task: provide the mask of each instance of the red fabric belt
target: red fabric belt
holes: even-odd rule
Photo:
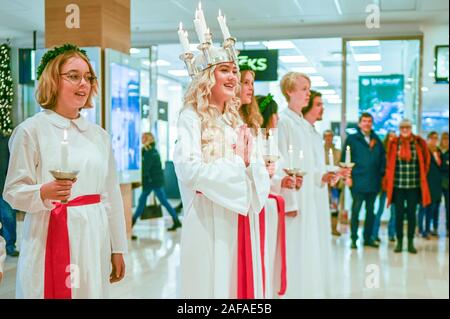
[[[269,198],[276,200],[277,204],[278,216],[278,242],[280,246],[281,260],[281,272],[280,274],[281,278],[281,282],[280,289],[278,295],[282,296],[286,293],[287,285],[286,248],[286,237],[285,214],[285,201],[283,197],[278,195],[270,194]]]
[[[87,195],[78,197],[64,204],[57,202],[53,203],[55,206],[51,213],[48,228],[48,232],[46,245],[45,262],[44,295],[45,299],[72,299],[70,275],[70,246],[67,222],[67,207],[82,206],[100,203],[101,199],[99,194]]]
[[[252,262],[252,252],[250,226],[250,221],[248,216],[244,216],[239,214],[238,219],[238,291],[237,295],[238,299],[254,299],[253,265]]]

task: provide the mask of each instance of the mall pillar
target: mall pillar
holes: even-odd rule
[[[102,75],[101,92],[105,95],[104,52],[104,48],[110,48],[129,55],[131,34],[130,23],[130,0],[45,0],[45,44],[46,48],[50,48],[68,43],[76,44],[81,47],[100,47],[102,50]],[[127,235],[131,236],[132,194],[131,184],[121,184],[120,187],[123,199],[127,226]],[[103,95],[101,104],[103,117],[101,126],[105,127],[105,122],[104,118],[105,110],[105,98]]]

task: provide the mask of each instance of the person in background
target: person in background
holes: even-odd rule
[[[345,143],[344,149],[351,148],[351,159],[355,166],[352,171],[352,178],[353,184],[351,188],[351,192],[353,200],[352,206],[351,227],[351,248],[356,249],[357,245],[359,222],[359,214],[364,201],[366,205],[366,215],[364,225],[364,246],[379,248],[379,246],[372,238],[373,231],[374,211],[374,203],[377,195],[381,189],[381,181],[385,171],[386,155],[382,142],[372,129],[373,125],[373,116],[369,113],[362,113],[359,119],[359,127],[356,134],[349,135]],[[342,153],[341,162],[345,161],[345,152]]]
[[[19,253],[16,249],[16,211],[12,209],[10,205],[5,201],[2,195],[4,188],[9,162],[10,153],[8,148],[9,136],[4,136],[0,134],[0,223],[3,224],[3,229],[0,229],[0,235],[3,236],[6,243],[6,252],[8,256],[14,257],[18,257]]]
[[[442,166],[442,156],[441,152],[438,148],[439,137],[437,132],[433,131],[428,134],[427,139],[428,150],[430,154],[430,159],[431,159],[427,177],[431,198],[431,204],[427,206],[421,205],[419,212],[419,231],[423,238],[429,239],[430,235],[437,236],[438,226],[439,209],[442,195],[442,174],[441,170]],[[430,231],[431,223],[433,223],[433,232]],[[424,223],[424,217],[425,219],[425,226]]]
[[[138,205],[132,219],[132,226],[136,223],[138,218],[143,214],[147,201],[148,196],[154,191],[156,196],[160,202],[167,210],[171,216],[173,221],[173,225],[167,231],[174,231],[178,228],[181,228],[182,225],[175,210],[168,201],[164,188],[164,173],[162,167],[160,156],[155,146],[156,145],[154,137],[152,133],[147,132],[142,134],[142,159],[143,163],[142,168],[142,187],[143,189],[138,201]],[[132,239],[137,239],[134,235]]]
[[[373,238],[375,242],[380,242],[379,234],[379,230],[381,222],[381,218],[385,209],[386,199],[386,190],[385,179],[383,179],[382,186],[382,190],[379,196],[379,203],[377,215],[376,214],[375,219],[373,233]],[[390,242],[395,242],[396,230],[396,226],[395,209],[392,204],[390,207],[390,217],[388,227],[388,236]],[[386,151],[388,143],[392,141],[396,136],[395,131],[389,131],[385,138],[384,143],[384,147]]]
[[[442,155],[442,190],[444,198],[446,217],[446,229],[447,233],[446,236],[449,237],[449,132],[443,132],[441,136],[440,148]]]
[[[403,237],[404,215],[407,214],[408,224],[408,251],[413,254],[417,253],[414,243],[414,238],[416,226],[416,210],[420,200],[424,207],[430,204],[431,200],[427,177],[427,173],[430,163],[430,154],[427,148],[426,142],[419,136],[412,134],[412,125],[411,121],[407,119],[403,119],[399,124],[400,132],[400,136],[389,142],[387,148],[386,187],[388,207],[393,203],[395,207],[397,242],[394,252],[399,253],[403,251]]]
[[[340,236],[342,234],[336,229],[339,221],[339,210],[341,193],[345,186],[344,180],[340,180],[335,186],[328,186],[329,194],[329,203],[331,215],[331,223],[332,235],[336,236]],[[325,154],[325,159],[326,165],[334,164],[335,166],[339,166],[341,155],[341,150],[336,148],[333,142],[334,134],[332,130],[325,130],[323,134]],[[333,156],[334,163],[329,163],[329,159],[328,155],[331,148]]]

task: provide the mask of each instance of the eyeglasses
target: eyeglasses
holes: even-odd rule
[[[401,126],[400,129],[411,129],[411,126]]]
[[[66,79],[73,84],[77,85],[81,84],[82,78],[84,78],[87,83],[91,85],[93,85],[97,79],[98,78],[90,74],[86,74],[83,76],[80,74],[76,72],[69,72],[67,73],[63,73],[59,75],[64,76],[65,76]]]

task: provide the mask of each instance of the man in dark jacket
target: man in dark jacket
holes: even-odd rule
[[[0,224],[4,225],[0,229],[0,235],[5,238],[6,244],[6,251],[8,256],[17,257],[19,254],[16,248],[16,214],[15,212],[6,201],[4,201],[2,196],[9,163],[9,152],[8,145],[9,137],[5,137],[0,133]]]
[[[386,162],[385,150],[381,141],[372,129],[373,125],[373,116],[369,113],[364,113],[360,116],[357,134],[349,135],[346,141],[343,150],[349,146],[351,150],[351,159],[355,166],[352,171],[352,183],[351,192],[353,200],[351,218],[351,229],[352,249],[357,248],[356,242],[358,238],[359,218],[359,214],[364,201],[366,205],[366,216],[364,226],[364,246],[378,247],[378,244],[373,241],[372,235],[374,220],[374,203],[377,195],[381,189],[381,181],[384,174]],[[345,161],[345,156],[346,152],[342,152],[342,161]]]

